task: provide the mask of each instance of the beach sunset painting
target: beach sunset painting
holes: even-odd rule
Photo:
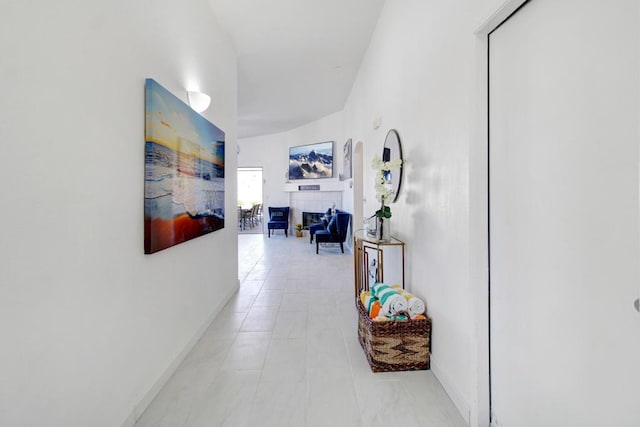
[[[220,229],[224,227],[224,192],[225,188],[224,153],[225,133],[152,79],[146,79],[145,90],[145,175],[144,198],[144,254],[153,253]]]

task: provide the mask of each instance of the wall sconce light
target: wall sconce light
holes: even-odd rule
[[[189,105],[190,105],[192,109],[199,113],[203,112],[209,107],[211,100],[210,96],[204,93],[200,92],[192,91],[187,92]]]

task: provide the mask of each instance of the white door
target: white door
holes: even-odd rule
[[[640,316],[632,305],[639,292],[639,96],[639,13],[637,0],[531,0],[489,36],[490,149],[490,343],[492,412],[498,427],[640,427]]]

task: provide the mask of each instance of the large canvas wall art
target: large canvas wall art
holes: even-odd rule
[[[145,176],[144,199],[144,250],[147,255],[214,231],[224,227],[224,192],[225,188],[224,151],[225,133],[199,114],[152,79],[147,79],[145,86]]]
[[[333,141],[325,142],[294,147],[290,147],[289,152],[289,179],[295,180],[302,179],[329,178],[333,177]]]

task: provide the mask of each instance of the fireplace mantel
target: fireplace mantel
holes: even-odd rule
[[[299,191],[307,192],[341,192],[345,191],[345,186],[348,181],[314,181],[310,182],[303,180],[299,180],[285,183],[284,192],[301,192]],[[318,190],[299,190],[300,185],[319,185],[320,189]]]

